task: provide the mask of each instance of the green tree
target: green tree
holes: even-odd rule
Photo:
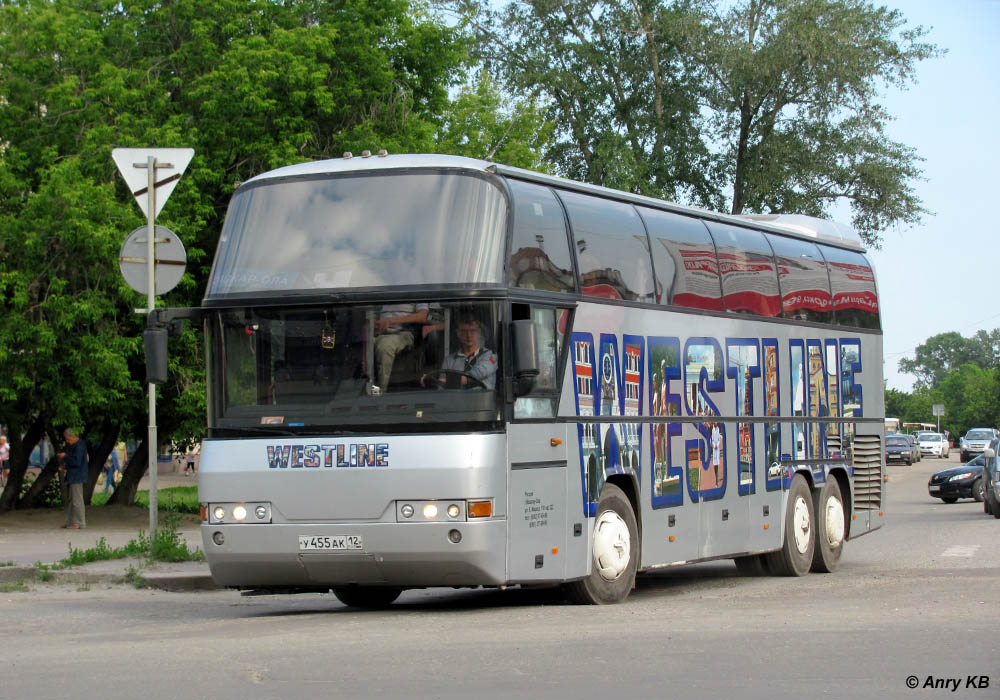
[[[443,122],[438,134],[436,147],[439,152],[481,159],[486,159],[528,169],[546,171],[549,167],[542,156],[553,140],[553,125],[546,121],[536,99],[510,99],[505,97],[494,80],[485,71],[481,71],[463,86],[444,113]]]
[[[109,157],[113,146],[192,146],[197,154],[157,221],[178,232],[188,251],[188,275],[160,303],[176,307],[199,304],[228,201],[236,184],[264,170],[301,161],[339,156],[346,150],[376,149],[433,151],[450,84],[458,78],[465,53],[456,33],[431,16],[421,4],[407,0],[291,0],[285,2],[169,0],[122,3],[105,0],[9,0],[0,4],[0,373],[0,422],[15,436],[12,477],[0,500],[0,511],[15,507],[30,451],[43,434],[57,435],[62,424],[80,424],[92,445],[93,479],[112,434],[145,438],[145,401],[141,332],[145,320],[133,312],[144,300],[125,286],[114,262],[120,243],[131,229],[145,223]],[[171,380],[159,392],[158,421],[163,442],[197,440],[204,425],[203,351],[198,333],[172,341]],[[146,467],[144,442],[131,459],[115,499],[129,502]]]
[[[908,28],[901,13],[860,0],[740,0],[731,3],[706,0],[519,0],[494,13],[468,0],[440,0],[464,18],[480,40],[481,58],[511,94],[536,94],[544,100],[557,129],[557,142],[547,156],[559,174],[619,189],[741,213],[797,213],[826,217],[836,202],[850,203],[854,226],[869,244],[878,246],[882,230],[895,223],[914,224],[926,213],[912,187],[921,178],[920,159],[912,148],[886,137],[886,126],[892,118],[879,104],[882,90],[906,87],[913,81],[916,63],[940,53],[934,45],[921,41],[927,32],[922,27]]]
[[[509,94],[537,97],[547,106],[547,117],[555,125],[555,142],[545,155],[557,173],[576,179],[651,196],[690,200],[709,205],[716,201],[708,150],[701,138],[697,81],[680,49],[691,16],[685,3],[665,3],[649,0],[624,3],[586,0],[511,2],[499,11],[463,2],[444,2],[463,18],[478,41],[480,59]]]
[[[971,338],[966,338],[954,331],[934,335],[917,347],[913,358],[903,358],[898,363],[899,371],[916,376],[916,387],[937,387],[947,375],[964,364],[973,364],[983,369],[993,369],[997,367],[1000,354],[1000,328],[992,331],[980,331]]]
[[[907,29],[901,11],[875,6],[865,0],[741,0],[723,14],[708,14],[693,52],[705,82],[708,108],[712,111],[711,139],[722,146],[722,166],[731,185],[731,212],[798,213],[824,217],[837,200],[849,201],[853,212],[853,224],[869,244],[878,245],[883,230],[894,223],[916,224],[924,212],[911,184],[922,176],[915,150],[888,138],[884,130],[892,117],[879,104],[881,91],[888,86],[904,88],[913,80],[916,63],[939,53],[933,45],[919,41],[927,32],[921,27]]]
[[[971,364],[965,364],[946,375],[935,392],[940,402],[946,406],[945,415],[942,419],[942,427],[947,427],[956,438],[962,436],[969,428],[995,425],[997,417],[995,400],[996,390],[996,372]]]

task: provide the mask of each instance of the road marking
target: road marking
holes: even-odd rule
[[[952,545],[943,552],[942,556],[947,557],[963,557],[970,558],[975,556],[981,545]]]

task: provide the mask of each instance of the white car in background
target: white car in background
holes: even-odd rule
[[[946,458],[949,454],[949,445],[947,440],[943,434],[930,432],[919,433],[917,438],[919,443],[922,456],[935,456],[941,458]]]

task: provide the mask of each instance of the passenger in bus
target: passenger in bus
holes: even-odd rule
[[[377,384],[384,393],[387,389],[396,356],[412,348],[414,344],[414,336],[409,324],[424,324],[427,319],[429,306],[425,303],[417,304],[402,304],[384,305],[374,322],[374,355],[378,382]]]
[[[497,369],[496,355],[483,344],[484,330],[482,324],[473,316],[462,316],[457,324],[457,335],[461,348],[447,356],[442,363],[439,373],[431,372],[423,375],[421,382],[426,386],[434,386],[435,381],[441,386],[493,390],[495,386],[495,376]],[[457,373],[463,375],[458,378]]]

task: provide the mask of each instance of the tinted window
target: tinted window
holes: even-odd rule
[[[718,266],[713,241],[701,220],[643,207],[637,207],[647,226],[652,244],[652,252],[656,275],[660,285],[660,302],[685,307],[719,311],[723,310]]]
[[[864,256],[858,253],[828,246],[819,246],[829,266],[835,317],[835,322],[840,325],[876,329],[880,327],[878,302],[873,271]]]
[[[782,317],[795,319],[830,323],[833,318],[829,278],[825,262],[816,245],[809,242],[769,234],[765,234],[774,251],[782,298]]]
[[[513,240],[508,272],[509,286],[571,293],[574,289],[573,273],[563,210],[552,191],[546,187],[514,180],[507,180],[513,199]]]
[[[707,222],[716,244],[723,289],[725,310],[736,312],[746,312],[764,316],[780,316],[781,306],[774,260],[769,244],[761,232],[715,222]]]
[[[219,295],[453,283],[501,285],[507,206],[507,199],[496,185],[476,176],[419,172],[407,174],[272,180],[238,189],[232,200],[220,238],[206,297]]]
[[[653,280],[645,230],[635,209],[630,205],[569,192],[558,192],[568,212],[577,252],[581,293],[608,298],[651,302],[654,298]]]

